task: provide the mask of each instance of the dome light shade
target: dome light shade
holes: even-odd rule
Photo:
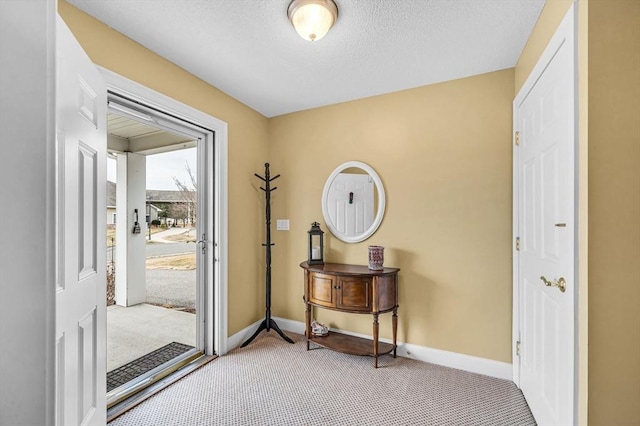
[[[336,4],[331,0],[293,0],[288,7],[287,13],[289,19],[300,36],[305,39],[311,41],[316,41],[324,37],[337,20],[338,12]]]

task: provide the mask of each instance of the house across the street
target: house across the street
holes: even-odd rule
[[[196,192],[192,191],[168,190],[146,190],[146,199],[145,218],[146,224],[158,220],[164,225],[171,226],[181,221],[184,223],[195,223],[195,214]],[[116,198],[116,182],[107,181],[106,193],[107,201],[106,221],[107,225],[115,225],[117,220],[116,207],[117,203]]]

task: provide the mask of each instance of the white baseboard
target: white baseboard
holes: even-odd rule
[[[227,352],[239,346],[255,332],[262,322],[264,320],[258,320],[240,331],[229,337],[227,341]],[[273,317],[273,319],[283,331],[287,331],[303,335],[305,331],[305,325],[301,322],[277,317]]]
[[[282,330],[299,334],[304,335],[305,333],[305,323],[298,321],[283,318],[279,317],[273,317],[273,318]]]
[[[513,379],[512,364],[464,354],[446,351],[422,346],[404,343],[398,343],[398,355],[431,363],[497,378],[512,381]]]
[[[240,331],[231,336],[227,340],[227,351],[230,351],[234,349],[239,346],[254,333],[262,321],[262,319],[246,327]]]
[[[468,355],[431,348],[402,342],[398,342],[397,354],[400,356],[453,368],[497,378],[512,381],[512,364]],[[232,336],[228,340],[228,349],[230,350],[238,346],[253,334],[262,321],[261,320],[254,323]],[[272,317],[282,330],[299,334],[304,334],[305,326],[303,322],[277,317]],[[338,330],[342,333],[371,340],[372,336],[342,330]],[[382,342],[391,343],[390,339],[381,339]]]

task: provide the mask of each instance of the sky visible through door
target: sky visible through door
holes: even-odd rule
[[[147,172],[146,176],[147,180],[146,189],[163,190],[177,190],[173,177],[175,177],[184,182],[190,182],[190,177],[185,168],[186,164],[194,172],[196,168],[197,157],[196,149],[185,149],[176,151],[147,156]],[[108,158],[107,167],[107,179],[112,182],[116,182],[116,162],[114,158]]]

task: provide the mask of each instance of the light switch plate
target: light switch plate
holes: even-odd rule
[[[280,231],[288,231],[289,229],[289,220],[287,219],[278,219],[276,222],[276,229]]]

